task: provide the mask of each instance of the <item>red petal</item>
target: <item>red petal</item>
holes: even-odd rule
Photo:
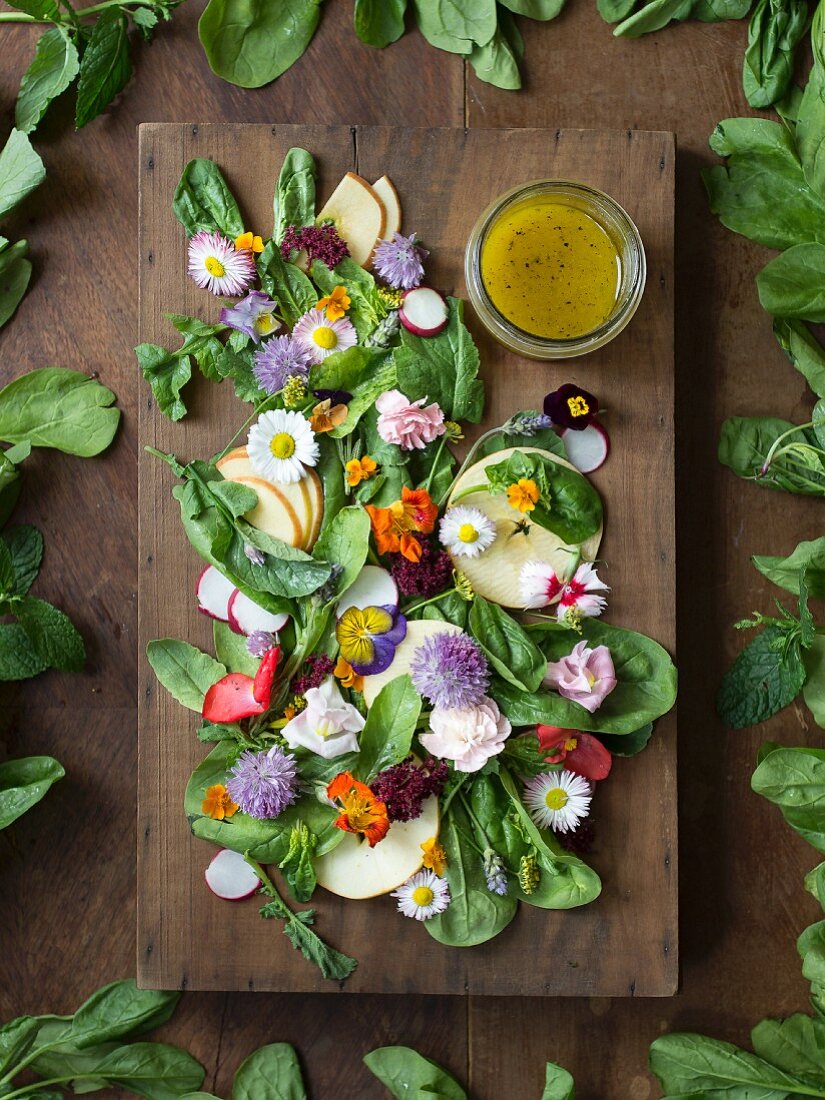
[[[207,691],[204,700],[202,715],[205,719],[217,723],[230,723],[262,713],[268,708],[254,697],[254,682],[251,677],[238,673],[231,673],[220,680]]]
[[[565,760],[565,768],[587,779],[595,781],[603,780],[609,775],[612,764],[612,756],[608,749],[595,737],[590,733],[578,732],[573,734],[577,740],[577,745],[576,749],[568,753]]]
[[[571,729],[539,724],[536,729],[540,747],[547,755],[549,762],[557,763],[565,759],[567,755],[564,749],[564,744],[571,738],[578,736],[578,732]]]
[[[255,700],[261,704],[261,709],[266,710],[270,704],[272,687],[280,656],[280,647],[276,647],[267,652],[262,660],[254,679],[253,694]]]

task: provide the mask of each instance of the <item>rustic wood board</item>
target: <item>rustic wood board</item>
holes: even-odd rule
[[[502,350],[469,318],[481,351],[487,394],[486,423],[498,423],[518,408],[537,406],[545,392],[569,378],[592,389],[608,409],[613,450],[609,463],[593,478],[608,506],[603,554],[613,589],[609,619],[647,632],[672,650],[675,637],[673,421],[673,136],[658,132],[418,129],[172,124],[140,127],[140,340],[170,344],[176,336],[163,315],[170,311],[200,315],[217,308],[185,275],[185,236],[171,213],[171,198],[183,167],[193,156],[208,156],[220,163],[251,225],[266,232],[271,224],[271,193],[283,155],[292,144],[306,146],[319,160],[321,197],[351,168],[372,179],[388,172],[401,192],[407,230],[416,229],[432,248],[431,282],[463,296],[462,252],[476,214],[498,193],[525,180],[553,176],[577,179],[605,189],[623,204],[638,223],[648,254],[648,289],[635,320],[616,341],[587,358],[553,366],[525,361]],[[443,947],[396,915],[391,902],[347,903],[318,891],[319,933],[360,961],[345,991],[507,995],[668,996],[675,991],[678,975],[676,772],[676,713],[660,721],[651,746],[635,760],[619,761],[596,801],[597,841],[588,859],[604,878],[604,892],[598,901],[582,910],[554,913],[523,906],[507,931],[487,945],[467,950]],[[269,923],[259,920],[255,901],[231,906],[209,895],[201,876],[213,850],[190,836],[181,804],[186,779],[205,751],[194,737],[195,720],[160,689],[143,657],[139,675],[138,911],[137,971],[144,986],[334,992]],[[212,631],[196,610],[192,589],[201,564],[183,536],[168,469],[141,451],[139,474],[139,636],[141,653],[150,638],[172,635],[209,648]],[[212,454],[240,424],[247,413],[225,389],[204,383],[191,387],[188,418],[174,426],[158,413],[146,389],[140,404],[139,442],[190,457]]]

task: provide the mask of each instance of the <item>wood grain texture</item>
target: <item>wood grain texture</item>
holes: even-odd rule
[[[286,150],[297,143],[319,155],[322,198],[347,169],[374,179],[387,172],[401,193],[406,227],[418,231],[433,250],[427,277],[450,293],[463,295],[463,251],[475,218],[496,195],[520,182],[545,176],[577,179],[605,189],[626,206],[641,228],[650,268],[647,294],[632,324],[609,346],[576,363],[538,364],[505,352],[470,319],[481,353],[487,400],[484,427],[500,423],[519,408],[538,408],[545,393],[570,377],[596,392],[608,412],[613,448],[610,461],[594,479],[606,503],[608,516],[603,551],[612,585],[611,620],[641,630],[674,647],[674,577],[672,279],[673,137],[647,132],[403,130],[380,128],[205,127],[151,126],[141,128],[140,339],[163,344],[173,336],[165,310],[208,317],[219,308],[185,276],[185,237],[169,208],[183,166],[194,156],[208,156],[223,167],[252,227],[269,229],[272,185]],[[467,951],[448,948],[400,922],[389,900],[355,904],[318,892],[319,931],[360,961],[346,991],[641,996],[670,995],[677,982],[675,715],[662,721],[650,749],[634,760],[620,761],[595,800],[598,840],[591,859],[605,882],[601,899],[582,910],[554,914],[523,905],[512,925],[491,943]],[[258,914],[255,901],[229,909],[205,891],[201,874],[212,849],[189,836],[180,801],[189,772],[206,753],[191,735],[195,722],[160,688],[144,662],[139,703],[138,973],[143,984],[198,988],[332,990]],[[139,469],[139,645],[155,637],[182,637],[208,648],[210,627],[196,609],[191,590],[201,565],[183,533],[167,467],[143,454]],[[148,393],[141,406],[140,443],[189,458],[217,452],[249,413],[223,388],[196,383],[190,416],[173,426],[156,411]],[[537,967],[531,949],[540,942],[548,963]],[[634,399],[640,389],[649,396],[643,408]],[[393,964],[386,965],[387,944],[392,944]]]

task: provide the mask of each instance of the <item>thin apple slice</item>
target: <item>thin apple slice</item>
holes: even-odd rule
[[[205,872],[205,878],[208,888],[219,898],[233,901],[242,900],[253,895],[260,886],[260,880],[255,872],[246,862],[242,854],[228,849],[221,849],[209,864]]]
[[[384,672],[365,677],[363,695],[365,703],[369,708],[385,684],[399,676],[409,672],[415,651],[427,638],[440,633],[461,634],[460,628],[450,623],[438,620],[416,620],[407,622],[407,632],[405,638],[396,649],[392,663]]]
[[[263,509],[259,485],[268,485],[282,497],[288,513],[299,529],[296,541],[262,525],[262,514],[253,509],[246,517],[253,525],[304,550],[311,550],[319,534],[323,513],[323,489],[317,472],[311,468],[306,468],[306,475],[297,483],[275,484],[257,475],[249,459],[247,447],[239,447],[230,452],[215,465],[225,479],[247,484],[259,494],[259,508]],[[277,517],[270,514],[269,521],[275,529],[284,522],[282,516],[278,522]]]
[[[296,508],[279,486],[277,488],[267,481],[257,477],[237,477],[233,480],[254,490],[258,497],[258,504],[244,516],[248,522],[263,532],[288,544],[299,548],[303,547],[304,530]]]
[[[400,200],[396,188],[388,176],[384,175],[372,185],[384,205],[386,212],[386,224],[384,230],[384,239],[392,239],[395,233],[400,232],[402,223],[402,210]]]
[[[346,242],[353,260],[364,268],[370,265],[373,250],[377,242],[384,235],[387,215],[384,204],[372,186],[356,173],[348,172],[338,185],[317,217],[316,223],[332,222],[341,238]]]
[[[389,893],[401,885],[422,866],[423,856],[421,845],[439,833],[439,799],[433,795],[424,802],[421,815],[412,821],[392,823],[386,837],[371,848],[356,835],[347,833],[335,849],[315,861],[315,868],[318,884],[332,893],[353,900],[365,899]]]
[[[228,622],[233,631],[238,634],[249,635],[256,631],[260,631],[275,634],[284,628],[290,617],[285,613],[275,614],[263,608],[249,597],[239,590],[235,588],[228,605]]]
[[[351,607],[363,608],[368,607],[398,606],[398,589],[389,571],[380,566],[365,565],[355,580],[340,598],[336,612],[338,618]]]
[[[234,585],[214,566],[208,565],[201,571],[196,586],[196,593],[199,611],[211,618],[225,622],[229,620],[229,603],[235,590]]]

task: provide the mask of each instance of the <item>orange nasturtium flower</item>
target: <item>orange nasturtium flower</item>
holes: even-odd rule
[[[533,511],[540,497],[538,486],[534,480],[522,478],[507,488],[507,497],[509,505],[523,513]]]
[[[385,837],[389,829],[389,822],[386,805],[377,799],[369,787],[354,778],[350,772],[345,771],[339,774],[327,787],[327,796],[335,802],[342,812],[335,822],[335,826],[343,830],[363,836],[371,848]]]
[[[236,250],[247,250],[256,253],[262,253],[264,249],[263,241],[260,235],[255,235],[250,231],[242,234],[235,238],[235,246]]]
[[[238,811],[239,806],[232,801],[228,794],[226,787],[222,784],[216,784],[207,788],[202,805],[203,814],[215,820],[223,820],[232,816]]]
[[[343,404],[332,405],[331,399],[325,399],[317,404],[313,409],[309,419],[310,426],[316,434],[327,432],[344,423],[348,414],[348,407]]]
[[[352,689],[358,692],[363,692],[364,684],[364,677],[356,673],[350,664],[343,657],[339,656],[334,671],[335,677],[339,679],[343,687]]]
[[[330,295],[321,298],[317,303],[315,308],[320,310],[325,309],[327,320],[334,321],[343,318],[351,304],[351,300],[344,286],[335,286]]]
[[[357,458],[352,459],[346,463],[346,479],[349,486],[354,487],[364,481],[369,480],[376,472],[378,468],[378,464],[368,454],[359,459]]]
[[[420,845],[423,853],[423,866],[427,869],[431,869],[437,876],[443,876],[447,866],[447,860],[446,853],[442,845],[438,841],[436,837],[432,837]]]
[[[401,499],[384,509],[369,505],[365,508],[369,514],[379,554],[399,552],[408,560],[417,563],[422,557],[422,546],[414,533],[429,534],[433,531],[438,513],[438,507],[433,502],[427,490],[423,489],[413,490],[403,487]]]

